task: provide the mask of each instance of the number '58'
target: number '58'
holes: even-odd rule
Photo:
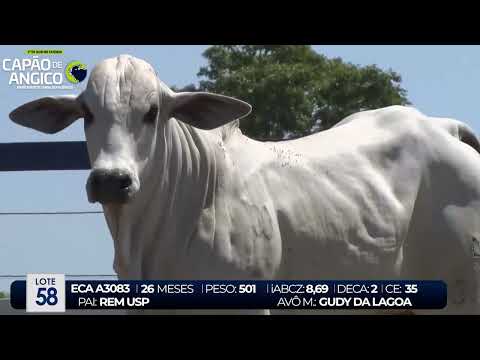
[[[53,287],[47,288],[41,287],[43,288],[38,288],[37,294],[37,298],[36,303],[39,305],[43,305],[47,304],[49,305],[53,305],[57,304],[58,300],[57,293],[57,289]]]

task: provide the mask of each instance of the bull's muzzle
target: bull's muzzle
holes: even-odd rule
[[[124,203],[128,201],[133,193],[132,184],[133,183],[132,176],[126,171],[118,169],[107,170],[103,169],[94,169],[90,174],[86,185],[88,198],[91,203],[99,202],[103,204],[112,203]]]

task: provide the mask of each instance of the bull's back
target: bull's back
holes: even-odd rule
[[[273,223],[277,224],[281,239],[281,265],[278,272],[280,277],[308,278],[317,277],[343,278],[393,276],[401,243],[405,236],[420,175],[417,164],[411,160],[416,143],[409,131],[399,132],[377,126],[374,119],[365,119],[363,129],[354,123],[341,129],[327,131],[299,139],[282,142],[251,142],[251,147],[243,146],[237,156],[245,156],[240,160],[235,157],[235,163],[243,164],[245,169],[238,172],[239,186],[251,203],[266,207]],[[244,207],[246,215],[254,213]],[[409,143],[409,149],[401,145]],[[243,140],[245,145],[252,140]]]
[[[309,276],[319,276],[352,277],[352,273],[372,276],[400,271],[402,246],[405,241],[421,184],[425,177],[439,177],[426,171],[438,155],[438,150],[449,148],[441,142],[450,142],[460,148],[465,144],[450,134],[448,138],[443,137],[440,126],[414,109],[396,106],[357,114],[350,120],[337,127],[317,134],[294,140],[277,142],[258,142],[242,137],[240,144],[230,154],[238,168],[239,189],[248,194],[249,201],[267,209],[269,215],[278,226],[281,238],[282,254],[282,273]],[[245,207],[245,213],[254,213]]]
[[[276,274],[279,278],[390,278],[445,279],[458,298],[467,296],[480,298],[478,282],[480,266],[473,250],[480,237],[480,161],[475,134],[455,121],[447,122],[425,116],[415,110],[397,106],[358,114],[336,127],[318,134],[290,141],[270,143],[257,143],[242,153],[250,159],[243,160],[251,187],[263,190],[262,202],[269,203],[270,215],[278,225],[281,242],[281,261]]]

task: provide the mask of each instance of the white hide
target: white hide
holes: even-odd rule
[[[231,114],[222,110],[221,114],[228,118],[214,117],[213,125],[203,124],[205,128],[224,125],[210,130],[200,129],[202,122],[194,118],[208,107],[197,112],[181,108],[190,95],[177,95],[159,80],[150,65],[134,57],[122,56],[104,61],[94,69],[81,99],[90,109],[95,119],[85,131],[92,167],[121,167],[128,170],[134,178],[133,195],[127,204],[102,204],[115,246],[115,270],[121,279],[418,279],[447,281],[450,302],[445,310],[432,313],[479,313],[479,260],[473,256],[472,245],[480,240],[480,162],[478,142],[472,132],[460,121],[427,117],[413,108],[395,106],[354,114],[329,130],[295,140],[275,142],[259,142],[242,135],[235,120],[246,115],[250,110],[231,99]],[[11,118],[22,125],[39,129],[32,121],[43,122],[35,107],[27,104],[12,112]],[[150,128],[140,120],[152,103],[158,104],[160,111],[156,124]],[[78,114],[80,107],[71,111]]]

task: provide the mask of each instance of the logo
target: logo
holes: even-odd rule
[[[87,74],[87,66],[79,61],[72,61],[66,66],[65,70],[65,74],[68,81],[74,84],[81,82],[86,78]]]
[[[25,56],[21,57],[9,57],[1,59],[0,67],[8,78],[8,85],[14,86],[18,89],[54,89],[73,90],[75,85],[83,81],[87,76],[87,66],[83,63],[79,61],[63,61],[64,51],[57,49],[30,49],[25,51]]]

